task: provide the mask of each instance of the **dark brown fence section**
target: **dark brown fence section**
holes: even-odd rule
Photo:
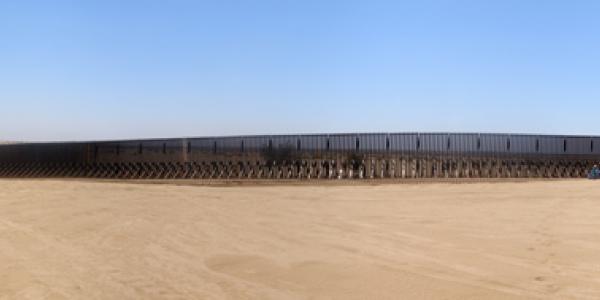
[[[533,135],[490,134],[465,133],[461,134],[439,133],[390,133],[344,134],[256,136],[218,137],[67,143],[33,143],[0,145],[0,177],[76,177],[142,179],[180,178],[215,179],[263,178],[274,179],[409,178],[557,178],[584,177],[587,171],[600,157],[600,137]]]

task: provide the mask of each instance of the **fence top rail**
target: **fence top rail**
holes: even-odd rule
[[[594,139],[600,139],[600,136],[586,135],[564,135],[542,134],[514,133],[488,133],[466,132],[359,132],[347,133],[320,133],[298,134],[281,134],[239,135],[207,136],[174,137],[172,138],[153,138],[131,139],[99,140],[65,141],[42,141],[4,142],[0,141],[0,147],[20,145],[49,145],[72,144],[98,144],[129,143],[160,142],[198,140],[209,140],[255,138],[306,137],[318,137],[351,136],[362,137],[371,135],[376,136],[388,136],[403,135],[420,136],[437,135],[458,136],[480,136],[522,137],[553,138],[565,139],[569,138]]]

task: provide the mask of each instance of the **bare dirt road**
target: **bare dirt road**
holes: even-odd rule
[[[460,184],[412,184],[368,186],[261,186],[215,187],[137,184],[100,182],[45,180],[1,180],[0,185],[0,299],[549,299],[600,299],[600,183],[585,180]]]

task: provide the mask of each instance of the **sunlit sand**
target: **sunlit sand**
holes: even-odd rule
[[[258,186],[221,187],[160,185],[81,181],[37,180],[2,180],[0,186],[0,299],[385,299],[600,299],[600,182],[581,180],[457,184],[348,185]]]

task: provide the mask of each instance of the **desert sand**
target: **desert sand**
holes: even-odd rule
[[[0,299],[600,299],[600,182],[580,180],[453,184],[444,183],[365,185],[241,186],[231,187],[160,185],[85,181],[35,180],[0,180]]]

